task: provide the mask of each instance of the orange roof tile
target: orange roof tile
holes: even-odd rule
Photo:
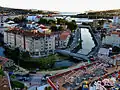
[[[1,60],[0,64],[2,65],[6,63],[6,62],[10,59],[6,58],[0,56],[0,62]]]
[[[14,33],[23,35],[33,37],[31,36],[36,37],[44,37],[46,35],[46,36],[50,36],[54,34],[53,33],[49,34],[43,34],[45,33],[36,32],[38,33],[27,31],[14,29],[13,30],[9,30],[5,32],[12,33]]]
[[[114,31],[112,31],[111,34],[115,34],[119,35],[120,33],[120,32]]]
[[[66,40],[68,36],[69,34],[70,36],[70,32],[68,31],[64,31],[66,32],[61,33],[60,38],[60,40]]]

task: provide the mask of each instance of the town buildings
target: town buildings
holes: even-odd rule
[[[120,29],[116,29],[116,31],[112,31],[108,33],[105,37],[105,39],[104,37],[102,43],[104,44],[108,44],[113,46],[117,46],[120,47]]]
[[[56,48],[65,48],[69,45],[68,44],[70,37],[71,33],[70,30],[68,30],[66,31],[60,32],[55,34],[56,40],[55,39],[55,44]]]
[[[33,30],[29,31],[20,30],[17,28],[11,29],[10,27],[10,30],[4,32],[4,42],[14,48],[19,47],[21,51],[22,50],[25,51],[29,51],[31,56],[37,57],[41,57],[51,55],[49,54],[54,54],[56,48],[66,48],[68,44],[70,36],[70,33],[72,32],[68,31],[64,31],[60,33],[42,33],[37,30]]]
[[[55,36],[52,34],[45,34],[37,32],[37,30],[30,31],[18,30],[17,29],[19,28],[14,28],[13,30],[9,30],[4,32],[4,42],[14,48],[17,47],[21,48],[19,49],[25,51],[29,51],[31,55],[32,56],[39,57],[46,56],[52,54],[54,54],[55,48]]]

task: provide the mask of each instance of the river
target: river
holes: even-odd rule
[[[95,44],[92,36],[90,32],[89,33],[89,29],[85,28],[81,28],[81,33],[82,45],[82,49],[81,49],[77,52],[81,54],[87,55],[92,49],[93,48],[95,47]]]

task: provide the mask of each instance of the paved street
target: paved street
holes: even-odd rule
[[[44,71],[38,72],[36,73],[43,74],[53,74],[53,75],[65,72],[73,69],[78,68],[88,63],[86,62],[82,62],[78,64],[77,64],[66,69],[59,70],[53,71]]]
[[[27,86],[30,88],[30,87],[37,86],[41,86],[45,84],[46,84],[46,82],[42,82],[41,79],[43,76],[43,74],[38,73],[36,74],[30,74],[29,79],[25,81],[24,80],[20,81],[22,82]],[[18,76],[17,79],[19,78]]]
[[[70,50],[72,50],[76,47],[77,47],[79,39],[80,39],[80,29],[76,29],[75,32],[74,36],[73,41],[70,47]]]

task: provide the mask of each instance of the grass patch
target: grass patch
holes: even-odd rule
[[[20,61],[20,66],[24,67],[25,68],[31,70],[29,69],[34,69],[39,68],[41,70],[46,70],[50,68],[52,68],[52,67],[54,64],[56,60],[55,56],[53,55],[49,55],[51,56],[40,58],[31,58],[31,60],[29,61]]]
[[[13,89],[16,88],[20,88],[20,90],[22,90],[24,88],[24,84],[20,82],[16,81],[11,81],[11,85]]]
[[[3,76],[4,76],[4,73],[2,69],[0,69],[0,75]]]

